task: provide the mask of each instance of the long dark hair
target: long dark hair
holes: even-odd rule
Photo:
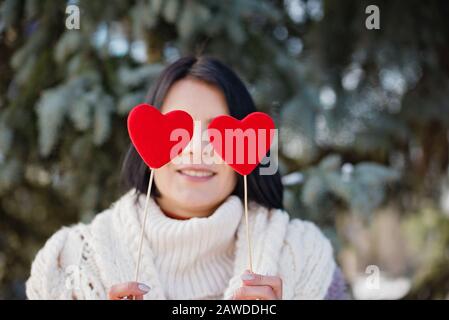
[[[227,104],[231,116],[240,119],[257,110],[251,97],[243,82],[231,69],[216,59],[204,56],[194,57],[182,57],[165,68],[148,92],[146,102],[156,107],[160,108],[171,86],[177,81],[188,76],[201,80],[214,85],[221,89],[226,99]],[[248,177],[248,199],[268,208],[283,208],[283,188],[279,172],[272,175],[260,175],[257,167]],[[126,189],[135,188],[137,193],[147,193],[150,171],[131,143],[122,167],[122,184]],[[243,199],[243,177],[239,175],[238,181],[232,193]],[[151,195],[156,198],[160,195],[156,187],[153,187]]]

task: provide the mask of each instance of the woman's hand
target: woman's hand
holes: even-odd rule
[[[265,276],[253,273],[248,270],[246,270],[241,277],[243,285],[235,291],[231,299],[236,300],[278,300],[282,299],[282,281],[280,277],[274,276]]]
[[[144,284],[136,282],[127,282],[125,283],[117,284],[111,287],[108,293],[109,300],[143,300],[143,295],[149,292],[150,288]]]

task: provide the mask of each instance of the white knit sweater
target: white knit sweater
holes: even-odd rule
[[[228,299],[241,284],[240,275],[248,266],[247,241],[242,202],[235,196],[230,196],[210,217],[185,220],[170,219],[162,212],[155,202],[151,200],[142,256],[139,281],[151,287],[150,292],[143,297],[147,299]],[[106,299],[108,290],[112,285],[134,280],[134,276],[145,197],[141,194],[136,205],[134,190],[130,190],[108,209],[101,213],[88,225],[78,224],[69,228],[65,227],[55,233],[38,253],[32,265],[31,275],[26,284],[28,299]],[[260,274],[281,276],[283,283],[283,299],[324,299],[336,268],[331,245],[314,224],[296,219],[290,220],[288,214],[281,210],[269,210],[254,203],[249,203],[249,222],[253,248],[253,271]]]

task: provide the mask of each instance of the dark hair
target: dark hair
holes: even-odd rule
[[[202,56],[198,57],[182,57],[164,69],[149,91],[145,102],[156,107],[160,108],[170,88],[176,81],[189,76],[217,86],[225,96],[230,115],[238,119],[242,119],[249,114],[257,110],[251,97],[244,84],[232,70],[216,59],[209,57]],[[279,172],[272,175],[260,175],[257,168],[247,176],[248,184],[248,199],[268,208],[283,208],[283,188]],[[122,183],[125,188],[135,188],[138,193],[147,193],[150,171],[131,143],[122,168]],[[232,193],[243,199],[243,177],[239,175],[238,181]],[[159,196],[158,188],[153,187],[151,195],[155,197]]]

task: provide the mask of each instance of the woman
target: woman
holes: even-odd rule
[[[30,299],[285,299],[346,298],[344,281],[334,260],[331,245],[314,224],[289,217],[283,209],[282,200],[283,190],[279,174],[261,175],[256,170],[248,176],[249,212],[249,224],[253,247],[253,273],[247,270],[247,250],[242,201],[242,178],[223,162],[203,161],[206,157],[216,157],[205,152],[205,143],[191,143],[179,156],[183,161],[174,161],[155,171],[154,181],[142,256],[140,282],[132,282],[136,265],[140,230],[149,176],[149,171],[131,144],[123,166],[123,177],[130,190],[108,209],[101,213],[88,225],[80,224],[67,228],[63,228],[51,237],[35,258],[27,285],[27,294]],[[186,111],[205,128],[210,120],[219,115],[227,114],[239,119],[257,110],[245,86],[234,72],[217,60],[205,57],[187,57],[180,59],[165,69],[150,91],[147,103],[160,107],[163,114],[177,108]],[[199,156],[203,162],[194,165],[192,159]],[[202,134],[196,125],[193,137]]]

